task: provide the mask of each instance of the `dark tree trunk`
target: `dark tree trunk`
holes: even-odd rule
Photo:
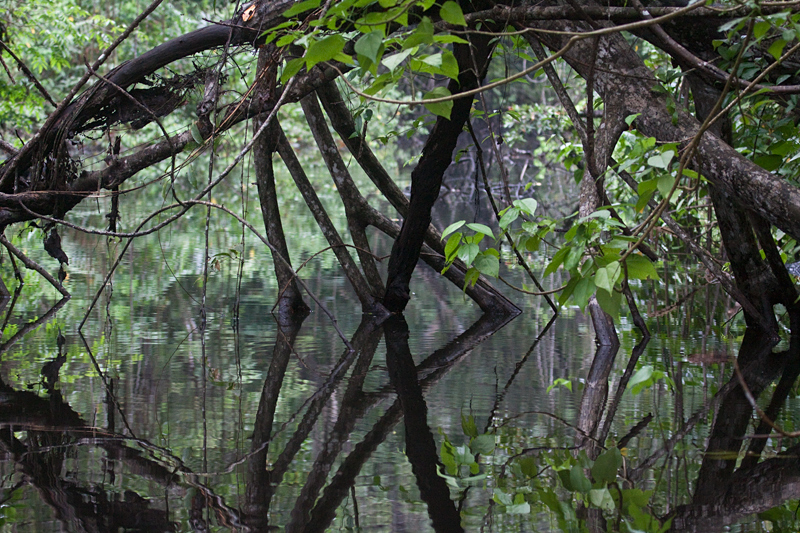
[[[306,119],[330,174],[335,184],[344,206],[349,229],[361,264],[365,279],[373,295],[377,298],[384,290],[381,278],[365,232],[366,225],[358,207],[366,203],[352,178],[331,134],[316,95],[310,94],[301,100]]]
[[[456,99],[453,103],[450,119],[438,117],[425,145],[419,162],[412,174],[410,205],[400,233],[393,246],[389,264],[387,286],[383,301],[385,307],[392,312],[402,312],[410,299],[409,282],[418,260],[427,229],[431,221],[431,210],[438,197],[444,172],[450,164],[458,138],[469,116],[473,100],[472,96]],[[452,94],[478,87],[486,72],[493,48],[493,39],[485,35],[472,36],[470,45],[454,44],[454,52],[460,68],[459,82],[451,81],[448,87]]]
[[[289,314],[305,315],[310,309],[304,301],[291,265],[289,251],[287,246],[279,209],[272,158],[277,149],[279,134],[277,123],[273,118],[273,123],[256,141],[253,148],[254,166],[262,215],[268,240],[275,250],[271,253],[281,255],[283,259],[272,257],[279,289],[278,309],[280,315]],[[268,67],[269,52],[266,47],[259,52],[258,67],[259,72]],[[253,120],[256,131],[262,126],[263,120],[258,117]],[[258,89],[265,92],[269,90],[269,84],[264,84]],[[274,71],[266,77],[275,76]],[[265,94],[265,99],[270,96]]]
[[[364,312],[379,312],[379,302],[371,292],[367,283],[347,249],[339,234],[325,210],[283,131],[279,131],[278,151],[294,180],[305,201],[343,270],[361,303]]]

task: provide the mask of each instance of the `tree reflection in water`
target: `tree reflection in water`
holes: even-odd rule
[[[550,483],[562,504],[574,506],[574,516],[567,512],[548,527],[567,529],[573,516],[579,529],[606,531],[630,529],[637,519],[618,498],[640,488],[653,488],[652,476],[669,469],[677,446],[716,412],[691,497],[683,505],[659,510],[654,501],[649,504],[654,522],[677,531],[718,531],[749,516],[800,498],[799,446],[787,437],[788,446],[780,453],[762,459],[767,434],[775,431],[765,420],[775,420],[791,394],[800,370],[797,339],[793,337],[787,350],[775,351],[766,339],[749,329],[742,342],[736,373],[686,420],[682,414],[684,387],[679,378],[674,387],[677,423],[658,445],[610,474],[599,463],[613,464],[614,446],[622,450],[649,429],[651,413],[627,422],[627,434],[612,435],[612,425],[647,342],[635,346],[619,379],[612,374],[621,352],[617,346],[598,347],[586,376],[574,423],[563,413],[548,414],[563,420],[574,430],[573,442],[559,448],[579,466],[577,473],[550,475],[560,467],[547,459],[558,447],[515,448],[514,443],[504,443],[503,454],[481,460],[480,468],[489,475],[483,483],[462,484],[443,463],[436,437],[430,429],[425,395],[481,342],[507,324],[511,317],[485,315],[460,335],[415,365],[405,318],[394,316],[385,321],[366,315],[351,339],[352,351],[345,348],[320,385],[307,396],[296,424],[276,418],[283,393],[287,394],[287,369],[305,316],[282,316],[263,385],[248,453],[234,464],[216,465],[216,472],[240,472],[243,483],[238,496],[224,483],[214,486],[218,475],[193,471],[167,447],[136,437],[115,394],[117,380],[106,377],[106,402],[113,407],[102,429],[73,410],[55,385],[65,357],[61,350],[42,367],[42,392],[19,390],[0,379],[0,436],[6,473],[13,464],[15,472],[3,481],[2,503],[18,500],[20,491],[30,486],[64,529],[72,531],[144,531],[209,530],[270,531],[280,527],[295,532],[325,531],[349,515],[355,529],[368,510],[359,506],[357,483],[366,463],[394,430],[404,432],[405,454],[431,527],[437,531],[462,531],[471,506],[480,503],[484,527],[490,527],[504,507],[535,504],[548,493],[529,490],[521,501],[503,503],[503,495],[486,496],[487,487],[506,487],[520,482],[523,460],[533,461],[539,470],[534,478],[544,485]],[[483,431],[500,441],[504,438],[491,420],[498,417],[509,390],[534,347],[517,364],[504,386],[497,389],[490,419]],[[370,391],[365,379],[379,364],[381,339],[385,339],[386,370],[382,385]],[[27,325],[0,348],[4,352],[24,335],[47,322],[63,304],[63,300],[38,320]],[[772,394],[754,435],[747,433],[754,416],[752,400],[771,390]],[[89,463],[69,460],[85,452],[104,461],[103,476],[76,468]],[[337,407],[321,442],[316,431],[333,401]],[[522,529],[543,531],[549,524],[532,517]],[[398,531],[416,527],[397,518],[385,527]],[[300,459],[314,438],[316,454],[311,462]],[[582,471],[593,488],[579,497]],[[276,439],[291,424],[293,433]],[[188,518],[183,524],[176,520],[176,513]],[[612,499],[603,504],[605,489]]]

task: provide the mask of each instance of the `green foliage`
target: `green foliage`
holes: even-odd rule
[[[568,450],[553,449],[538,455],[521,454],[512,448],[500,451],[497,443],[504,440],[501,434],[479,434],[472,415],[462,415],[462,428],[466,444],[457,446],[440,430],[443,439],[440,454],[445,470],[442,474],[453,489],[483,490],[489,494],[499,514],[530,516],[543,512],[549,513],[562,531],[581,531],[587,526],[577,513],[580,506],[601,510],[610,521],[619,521],[623,531],[661,533],[668,530],[671,524],[669,520],[662,522],[650,512],[653,491],[644,491],[638,488],[622,489],[623,481],[619,476],[624,461],[623,452],[616,447],[610,447],[591,460],[584,451],[574,454]],[[484,483],[488,474],[492,484]],[[478,462],[477,455],[483,456],[485,460]],[[505,428],[514,433],[514,428]]]

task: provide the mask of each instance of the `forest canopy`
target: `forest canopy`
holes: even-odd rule
[[[68,213],[86,198],[108,198],[108,226],[78,228],[130,241],[163,228],[193,208],[219,209],[247,224],[234,206],[211,201],[213,192],[241,163],[253,167],[265,228],[250,227],[272,251],[282,310],[298,312],[307,306],[285,237],[292,221],[283,220],[275,183],[275,153],[284,164],[366,312],[402,312],[411,297],[409,283],[420,258],[458,285],[487,312],[516,313],[518,308],[491,284],[503,281],[501,262],[524,269],[530,282],[518,289],[525,297],[544,298],[554,307],[571,304],[590,309],[600,343],[615,343],[613,322],[624,306],[647,336],[630,284],[659,278],[653,265],[678,250],[692,254],[706,279],[720,284],[741,305],[747,324],[774,340],[781,330],[775,305],[785,308],[794,334],[800,326],[795,286],[785,264],[794,262],[800,230],[798,111],[800,12],[794,2],[694,2],[686,5],[633,1],[598,3],[573,0],[539,2],[258,0],[244,4],[155,0],[143,10],[131,2],[1,0],[0,9],[0,225],[3,229],[35,222],[46,250],[63,266],[58,280],[27,258],[6,236],[0,241],[10,253],[51,280],[60,289],[68,258],[60,246],[59,226],[80,227]],[[449,169],[466,160],[494,215],[491,226],[466,219],[441,229],[431,225],[431,213]],[[335,227],[307,176],[305,155],[298,156],[296,138],[312,139],[345,208],[347,228]],[[151,187],[166,201],[155,211],[121,215],[126,195],[143,195]],[[412,172],[409,198],[387,170],[391,153],[403,153]],[[351,161],[361,168],[393,213],[370,202],[350,174]],[[555,210],[541,184],[560,179],[579,193]],[[370,249],[373,229],[395,240],[385,273]],[[185,166],[199,157],[208,158],[207,181],[188,177]]]

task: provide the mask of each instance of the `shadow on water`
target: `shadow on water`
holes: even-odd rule
[[[729,380],[684,418],[686,384],[682,382],[682,364],[664,352],[674,384],[674,423],[632,457],[633,443],[651,429],[654,413],[625,411],[626,392],[651,379],[638,363],[648,344],[640,341],[624,361],[620,347],[599,347],[591,360],[574,413],[536,411],[573,429],[572,439],[528,448],[504,434],[516,415],[501,414],[513,390],[541,339],[553,333],[551,320],[497,388],[482,432],[470,416],[461,415],[468,446],[451,446],[431,430],[427,397],[435,386],[485,340],[500,331],[511,319],[485,315],[416,365],[409,344],[409,326],[402,316],[382,321],[366,316],[350,339],[354,350],[344,349],[288,420],[281,403],[294,385],[286,376],[306,317],[281,318],[252,425],[249,447],[236,460],[210,466],[216,472],[198,472],[165,444],[138,437],[127,420],[135,418],[115,395],[120,379],[102,375],[108,415],[104,427],[74,411],[57,385],[66,356],[64,336],[57,334],[55,355],[41,367],[40,392],[16,389],[0,376],[0,440],[5,476],[0,497],[3,524],[19,532],[7,510],[16,505],[32,505],[35,500],[51,509],[58,529],[88,532],[210,530],[321,532],[335,526],[361,530],[370,511],[360,487],[371,473],[363,469],[392,434],[403,435],[395,462],[410,465],[411,473],[402,482],[414,485],[428,522],[407,521],[406,514],[393,513],[379,529],[397,531],[426,528],[444,532],[486,529],[532,531],[555,530],[618,531],[719,531],[752,515],[774,509],[800,497],[800,445],[769,424],[792,397],[800,368],[800,345],[794,336],[786,350],[776,351],[766,340],[748,329]],[[691,435],[708,436],[698,469],[685,468],[684,496],[671,505],[647,495],[660,488],[658,477],[678,474],[679,449]],[[41,327],[66,303],[62,300],[37,320],[27,324],[0,347],[2,353],[29,332]],[[501,525],[501,513],[520,514],[538,504],[551,518],[531,515],[515,526]],[[771,390],[773,395],[759,415],[759,427],[751,433],[756,398]],[[781,441],[767,454],[767,436]],[[388,499],[397,497],[392,487],[380,489]],[[705,434],[701,428],[711,414],[714,421]],[[99,477],[96,470],[98,457],[104,466]],[[376,385],[375,369],[383,373]]]

